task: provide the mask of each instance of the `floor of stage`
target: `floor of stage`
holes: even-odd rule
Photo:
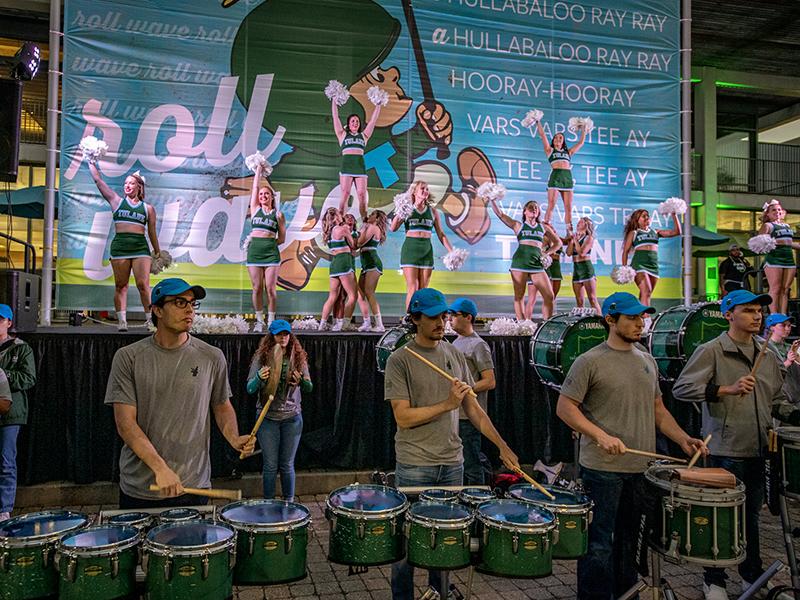
[[[390,581],[391,566],[373,567],[363,574],[348,575],[348,568],[327,562],[328,526],[324,516],[326,495],[300,496],[298,501],[308,507],[312,516],[312,531],[308,543],[308,578],[289,585],[263,587],[253,586],[235,588],[234,598],[242,600],[302,599],[333,600],[391,600]],[[553,561],[553,575],[545,578],[525,580],[500,578],[474,573],[472,589],[474,600],[507,600],[576,598],[576,561]],[[702,600],[702,568],[697,566],[665,564],[662,572],[680,600]],[[779,517],[772,516],[765,508],[761,514],[761,550],[765,568],[778,558],[785,564],[786,560]],[[65,508],[95,515],[101,510],[117,509],[116,505],[60,507],[26,507],[24,513],[49,508]],[[728,569],[728,591],[733,599],[740,594],[740,580],[735,569]],[[451,573],[451,583],[455,583],[461,593],[466,595],[467,569]],[[420,596],[427,586],[426,573],[418,569],[415,574],[416,597]],[[791,517],[795,523],[800,522],[800,504],[789,501]],[[789,584],[788,573],[782,571],[772,580],[777,584]]]

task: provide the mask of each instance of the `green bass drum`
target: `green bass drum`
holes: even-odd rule
[[[376,346],[376,358],[377,368],[379,372],[384,373],[389,356],[396,350],[400,348],[413,339],[414,335],[409,328],[403,326],[390,329],[384,333]]]
[[[652,325],[649,343],[649,350],[655,359],[662,378],[669,381],[677,379],[686,363],[698,346],[712,340],[728,330],[729,324],[720,311],[720,303],[702,303],[689,306],[678,306],[672,307],[658,315]]]
[[[781,481],[784,494],[788,497],[800,500],[800,427],[780,427],[775,430],[778,436],[781,465]]]
[[[531,341],[531,363],[542,382],[547,385],[559,389],[563,383],[570,368],[577,357],[606,340],[607,334],[602,317],[581,311],[558,315],[542,323],[535,332]]]

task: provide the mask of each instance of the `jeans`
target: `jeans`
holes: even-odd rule
[[[295,493],[295,476],[294,461],[301,437],[303,425],[302,413],[293,417],[279,421],[264,419],[257,433],[257,439],[262,450],[263,466],[263,493],[265,498],[270,499],[275,497],[277,474],[280,470],[281,485],[283,498],[288,501],[293,501]]]
[[[464,485],[484,485],[484,474],[481,462],[481,446],[482,438],[481,434],[468,419],[459,419],[459,434],[462,441],[464,462],[463,464],[464,472]]]
[[[620,596],[637,582],[639,578],[636,566],[635,553],[639,522],[638,516],[630,511],[638,494],[644,493],[645,479],[643,474],[606,472],[580,467],[586,495],[594,502],[592,523],[589,528],[588,553],[578,560],[578,600],[609,600]]]
[[[174,497],[168,497],[152,500],[142,499],[127,495],[120,488],[119,495],[119,508],[124,510],[182,507],[191,506],[203,506],[208,504],[210,498],[191,494],[185,494]]]
[[[463,479],[463,465],[415,466],[396,463],[395,482],[397,487],[414,486],[461,486]],[[392,565],[391,587],[393,600],[411,600],[415,599],[414,588],[414,568],[404,559]],[[441,573],[437,571],[429,571],[428,581],[441,595]]]
[[[708,456],[709,466],[714,467],[720,467],[728,470],[744,483],[746,489],[745,510],[746,557],[744,561],[738,565],[738,572],[742,579],[752,583],[763,573],[762,562],[760,554],[759,525],[759,516],[765,497],[765,491],[764,472],[765,468],[764,459],[759,457],[741,458],[734,458],[714,456]],[[704,580],[707,585],[717,585],[724,588],[726,576],[723,568],[705,568]]]
[[[0,426],[0,512],[12,512],[14,506],[17,481],[17,466],[16,462],[17,452],[17,438],[22,425],[8,425],[6,426]]]

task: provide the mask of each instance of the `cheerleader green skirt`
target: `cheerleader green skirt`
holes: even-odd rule
[[[246,266],[265,267],[271,267],[280,266],[281,260],[276,238],[269,238],[251,237],[247,251]]]
[[[329,272],[329,277],[336,277],[348,274],[355,271],[354,258],[350,252],[343,252],[333,256],[331,260]]]
[[[553,259],[551,266],[546,269],[545,271],[550,279],[556,281],[561,281],[563,277],[562,276],[561,265],[560,260]]]
[[[595,273],[593,265],[590,260],[585,260],[587,261],[574,262],[573,277],[573,283],[577,283],[589,281],[595,278]]]
[[[644,272],[652,276],[659,277],[658,255],[657,251],[651,250],[638,250],[633,252],[633,256],[631,266],[637,273]]]
[[[360,257],[362,274],[364,272],[376,271],[382,274],[383,270],[382,262],[376,250],[366,250],[362,249]]]
[[[567,169],[553,168],[548,181],[548,189],[554,189],[562,191],[569,191],[574,189],[574,182],[571,170]]]
[[[780,245],[766,255],[765,260],[765,266],[781,268],[795,268],[794,252],[791,246],[787,245]]]
[[[119,232],[115,234],[110,247],[110,259],[131,259],[144,257],[151,258],[150,250],[144,234]]]
[[[539,247],[523,244],[519,244],[512,258],[510,271],[519,271],[529,273],[539,273],[545,271],[541,261],[541,250]]]
[[[367,175],[365,165],[364,156],[361,154],[343,154],[341,164],[340,175],[356,177],[366,177]]]
[[[430,238],[407,237],[405,239],[401,249],[400,267],[411,267],[423,269],[434,269],[434,261],[432,244]]]

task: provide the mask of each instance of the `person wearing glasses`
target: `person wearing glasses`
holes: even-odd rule
[[[212,414],[225,439],[238,452],[252,453],[255,443],[246,435],[240,435],[235,412],[230,402],[231,392],[228,380],[226,359],[220,350],[189,334],[199,303],[206,295],[205,289],[178,278],[167,278],[154,287],[151,294],[152,319],[156,329],[153,335],[120,349],[114,354],[104,403],[113,407],[117,430],[124,443],[120,457],[120,509],[200,505],[207,503],[207,498],[184,493],[184,487],[211,488],[209,449]],[[154,483],[160,490],[155,492],[148,489]]]

